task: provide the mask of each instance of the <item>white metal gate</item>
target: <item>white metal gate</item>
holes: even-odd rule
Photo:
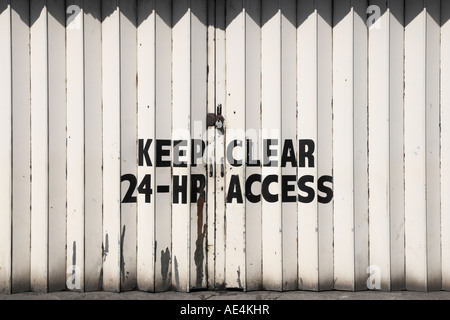
[[[0,271],[0,292],[77,290],[94,291],[225,289],[260,290],[355,290],[378,289],[448,290],[450,286],[450,117],[450,1],[438,0],[132,0],[0,0]]]

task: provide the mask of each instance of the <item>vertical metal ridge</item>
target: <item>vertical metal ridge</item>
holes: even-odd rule
[[[424,109],[425,109],[423,122],[424,120],[425,147],[424,145],[425,151],[424,169],[425,175],[425,249],[425,286],[425,290],[428,291],[429,286],[428,282],[429,282],[428,276],[429,271],[428,252],[427,248],[428,246],[428,205],[428,151],[427,137],[428,125],[427,126],[428,121],[427,102],[428,98],[427,83],[427,77],[428,65],[427,67],[428,57],[427,47],[428,39],[428,10],[427,6],[428,4],[427,0],[423,0],[424,10],[423,8],[424,18],[424,41],[423,46],[425,63],[424,64],[424,77],[423,81],[424,91]]]
[[[47,147],[46,153],[47,163],[46,167],[47,175],[47,184],[46,188],[47,196],[46,203],[47,201],[47,219],[46,223],[47,227],[46,242],[47,243],[46,248],[46,291],[49,292],[49,257],[50,253],[49,246],[49,229],[50,197],[50,186],[49,179],[50,161],[49,163],[50,155],[50,130],[49,132],[50,124],[50,83],[49,76],[50,72],[49,67],[49,39],[48,32],[49,28],[48,17],[48,1],[46,0],[45,3],[46,9],[46,19],[47,41],[47,58],[46,56],[47,64],[47,109],[47,113],[46,117],[47,121],[47,135],[46,139]]]
[[[243,74],[244,80],[243,79],[244,87],[244,131],[246,131],[246,119],[247,99],[246,100],[247,92],[247,48],[246,44],[247,40],[247,19],[246,4],[246,0],[242,0],[243,28],[243,40],[244,56],[244,60],[245,70]],[[246,219],[247,215],[246,206],[246,202],[244,198],[243,204],[244,208],[243,223],[243,263],[242,265],[244,270],[243,271],[244,278],[243,285],[243,291],[246,292],[247,290],[247,272],[246,235]],[[243,147],[244,151],[243,155],[247,155],[247,149],[246,136],[244,136]],[[243,177],[246,177],[246,166],[244,165],[243,173]],[[245,186],[243,191],[245,193]]]
[[[388,145],[389,143],[388,152],[388,185],[387,189],[388,195],[387,205],[388,215],[388,242],[389,246],[388,251],[389,274],[388,283],[388,290],[392,290],[392,277],[393,279],[392,270],[392,217],[393,213],[391,209],[392,198],[391,187],[391,136],[392,132],[390,124],[391,120],[390,112],[392,107],[391,100],[391,53],[392,46],[391,45],[391,33],[392,29],[391,20],[391,0],[386,1],[387,27],[388,49],[388,86],[387,90],[388,94],[387,101],[389,107],[388,110],[389,123],[388,130],[388,138],[389,136]],[[369,264],[372,264],[370,260],[370,254],[369,257]],[[369,212],[369,220],[370,218],[370,211]],[[370,232],[369,234],[369,241],[370,239]],[[370,246],[369,248],[369,255],[370,253]],[[369,187],[369,193],[370,191],[370,185]],[[370,210],[370,204],[368,209]]]
[[[350,12],[351,10],[352,38],[352,54],[351,52],[352,58],[352,107],[352,142],[353,140],[352,156],[353,160],[352,161],[352,200],[352,226],[353,232],[352,236],[353,246],[352,244],[353,256],[353,262],[352,260],[353,268],[353,274],[352,291],[356,291],[356,252],[355,244],[356,242],[356,214],[355,210],[356,206],[355,199],[355,139],[355,129],[354,125],[355,121],[355,103],[354,99],[355,87],[355,34],[355,14],[354,10],[355,0],[351,0],[351,4]]]
[[[189,56],[190,54],[189,71],[190,80],[189,84],[190,96],[189,107],[190,107],[188,128],[190,133],[190,139],[192,136],[192,126],[191,122],[192,114],[192,79],[193,81],[192,72],[192,52],[193,54],[192,45],[192,13],[191,0],[187,0],[188,4],[189,24]],[[187,211],[189,216],[187,226],[187,248],[188,246],[187,253],[187,281],[186,290],[189,294],[191,286],[191,266],[190,262],[191,252],[191,210],[190,205]],[[188,170],[191,171],[191,164],[188,165]],[[190,185],[191,186],[189,177],[188,180],[188,189]],[[192,145],[188,141],[188,146]],[[188,199],[189,205],[191,203]],[[190,152],[187,153],[190,155]]]

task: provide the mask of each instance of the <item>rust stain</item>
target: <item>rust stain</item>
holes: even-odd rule
[[[197,232],[196,249],[194,255],[194,259],[196,267],[196,287],[200,288],[202,286],[203,274],[203,268],[204,254],[203,245],[204,239],[203,216],[203,212],[205,200],[205,183],[203,183],[200,191],[200,195],[197,201]]]
[[[125,237],[126,227],[124,224],[122,231],[122,233],[120,239],[120,272],[122,279],[122,281],[125,281],[125,267],[124,250],[124,243]]]

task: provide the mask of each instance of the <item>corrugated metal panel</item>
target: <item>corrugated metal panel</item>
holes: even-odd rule
[[[205,289],[280,290],[442,290],[450,288],[448,193],[448,133],[449,29],[450,7],[448,1],[430,0],[339,0],[133,0],[66,0],[0,0],[0,178],[0,292],[77,290],[82,291],[153,291]]]
[[[382,277],[380,285],[383,290],[392,290],[404,288],[404,197],[403,138],[404,118],[403,107],[404,37],[403,20],[404,10],[402,1],[373,1],[372,5],[377,5],[385,14],[378,20],[379,26],[369,29],[369,148],[369,185],[370,195],[369,208],[370,264],[378,267],[381,274],[390,274],[392,277]],[[378,152],[370,152],[371,149]]]

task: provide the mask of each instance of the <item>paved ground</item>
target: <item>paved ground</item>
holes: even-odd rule
[[[160,293],[150,293],[134,291],[132,292],[118,293],[98,292],[90,293],[62,292],[45,294],[39,293],[0,294],[0,300],[187,300],[281,300],[450,300],[450,292],[432,292],[428,293],[407,291],[393,292],[377,292],[373,291],[357,292],[327,291],[329,292],[302,292],[298,291],[292,292],[275,292],[261,291],[244,293],[235,291],[217,292],[206,291],[187,293],[170,292]]]

